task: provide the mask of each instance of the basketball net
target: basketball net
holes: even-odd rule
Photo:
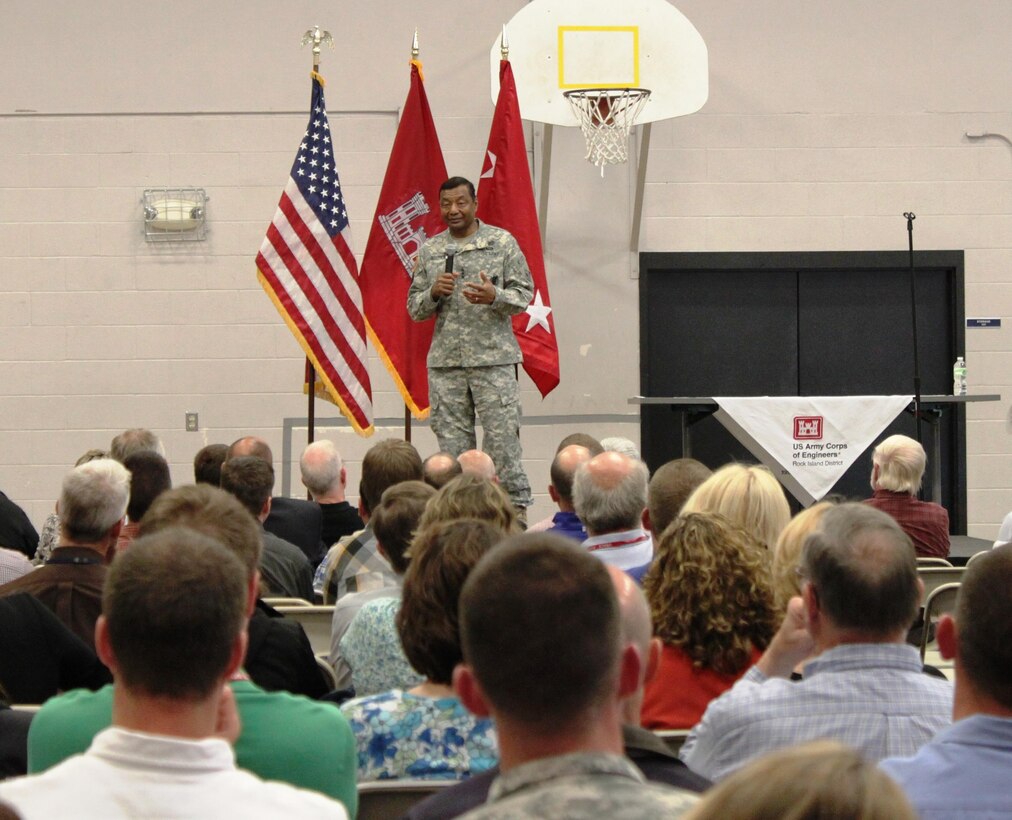
[[[590,88],[563,92],[578,120],[587,145],[586,159],[600,168],[603,176],[604,166],[625,163],[628,158],[628,136],[650,95],[650,90],[639,88],[611,89]]]

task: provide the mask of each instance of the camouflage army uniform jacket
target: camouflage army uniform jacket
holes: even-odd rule
[[[523,359],[512,326],[511,316],[525,311],[533,296],[533,281],[525,258],[513,236],[506,231],[478,221],[478,230],[465,240],[455,240],[447,230],[426,241],[419,251],[414,277],[408,293],[407,308],[411,318],[420,321],[437,314],[434,333],[427,359],[428,368],[477,367],[520,363]],[[448,244],[458,245],[453,270],[461,275],[451,295],[435,301],[431,298],[432,285],[445,268],[445,249]],[[495,287],[496,295],[492,305],[471,304],[463,297],[463,284],[468,283],[480,284],[482,270]]]
[[[499,776],[492,784],[486,804],[468,813],[463,817],[485,820],[532,820],[536,818],[552,818],[556,820],[576,820],[605,817],[611,820],[644,820],[650,818],[676,818],[689,809],[698,801],[697,795],[659,784],[647,782],[641,772],[629,761],[621,756],[601,753],[577,753],[532,761]]]

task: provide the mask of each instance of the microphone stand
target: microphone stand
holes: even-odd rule
[[[921,443],[921,382],[917,330],[916,285],[913,244],[913,221],[917,218],[913,212],[905,212],[903,215],[907,221],[911,302],[913,354],[914,409],[917,442]]]

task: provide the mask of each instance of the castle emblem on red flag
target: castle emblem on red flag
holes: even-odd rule
[[[823,416],[794,416],[794,440],[821,440],[823,437]]]

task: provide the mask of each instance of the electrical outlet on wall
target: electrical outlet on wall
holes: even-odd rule
[[[196,411],[189,411],[185,413],[185,430],[188,432],[195,432],[199,431],[198,414]]]

